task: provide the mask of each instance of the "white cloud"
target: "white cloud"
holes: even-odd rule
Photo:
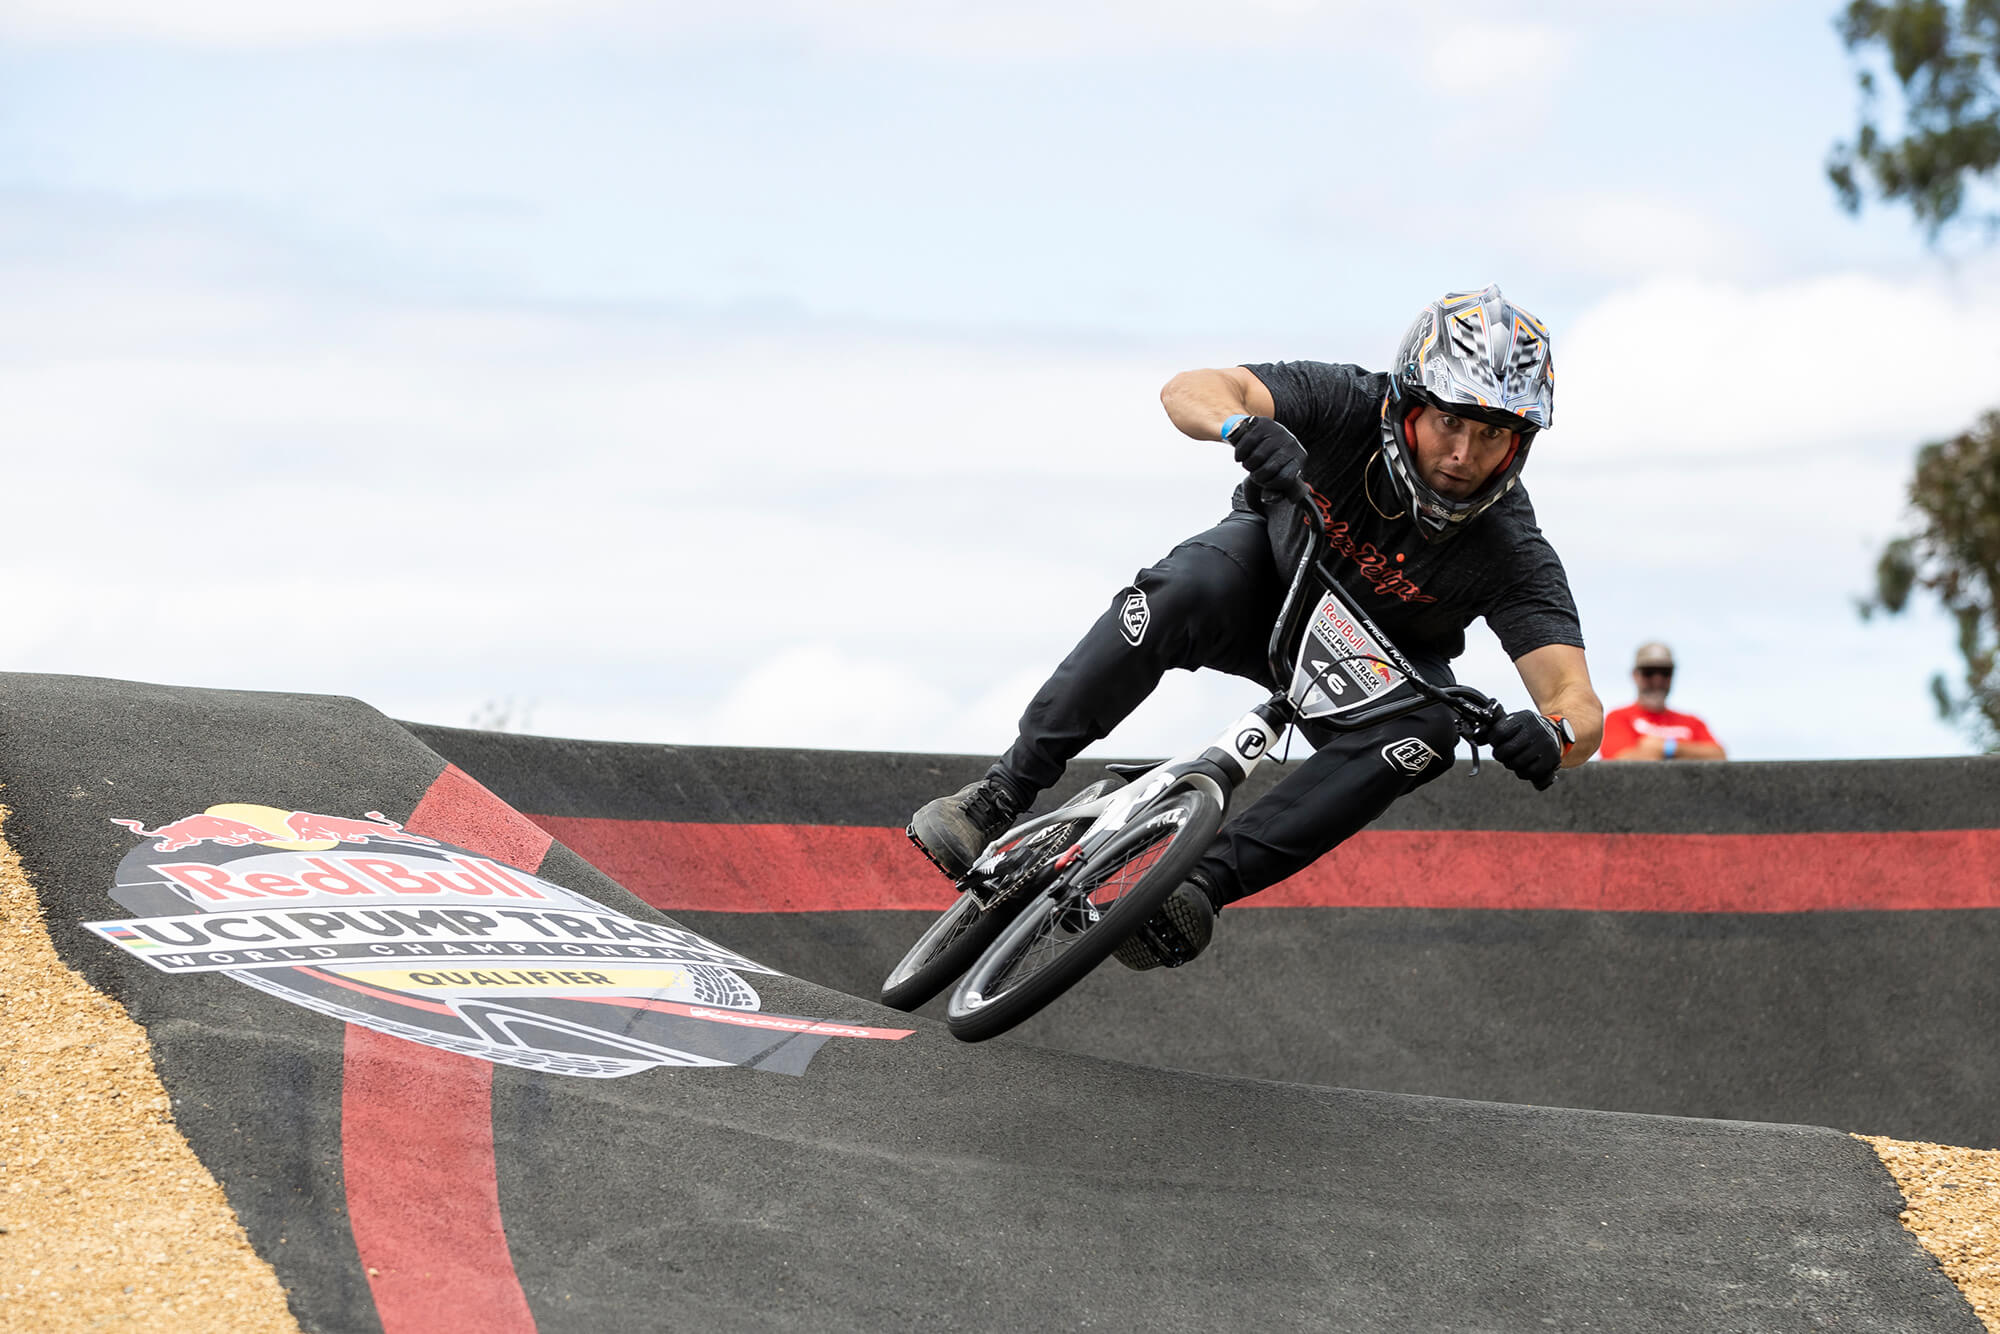
[[[1169,349],[1087,350],[794,328],[745,328],[590,310],[473,309],[328,292],[276,265],[188,266],[188,247],[103,244],[69,257],[30,243],[32,220],[13,217],[0,282],[24,297],[0,310],[0,397],[10,412],[9,666],[175,683],[356,694],[397,716],[460,724],[489,699],[532,701],[538,731],[639,740],[990,751],[1006,745],[1025,699],[1136,568],[1219,517],[1237,473],[1225,449],[1180,438],[1158,412],[1157,385],[1191,358]],[[1844,277],[1763,290],[1685,284],[1637,289],[1564,331],[1563,414],[1528,475],[1545,523],[1569,563],[1609,695],[1631,644],[1657,633],[1687,641],[1732,682],[1724,725],[1755,755],[1953,748],[1922,721],[1924,677],[1948,661],[1949,641],[1921,620],[1883,632],[1854,625],[1847,597],[1865,585],[1871,550],[1896,522],[1898,479],[1922,417],[1900,407],[1926,364],[1916,324],[1941,317],[1962,364],[1982,367],[1978,323],[1938,292]],[[1178,673],[1102,750],[1157,754],[1207,739],[1257,695],[1242,682]],[[1814,641],[1868,672],[1864,697],[1884,701],[1826,732],[1745,729],[1741,714],[1796,698],[1794,646]],[[1772,412],[1734,376],[1760,349],[1787,364],[1839,364],[1837,411],[1801,399]],[[1618,341],[1636,342],[1663,395],[1657,410],[1618,391]],[[1947,428],[1999,393],[1986,378],[1919,397]],[[1829,310],[1876,336],[1822,337],[1817,360],[1769,332],[1828,320]],[[1687,321],[1719,329],[1710,375],[1694,374],[1676,331]],[[1479,648],[1462,675],[1511,699],[1520,693],[1505,663]],[[1879,382],[1851,363],[1894,326]],[[1754,419],[1705,424],[1701,392]]]
[[[851,0],[831,6],[803,0],[753,0],[724,9],[691,0],[365,0],[307,0],[278,6],[242,0],[183,0],[166,6],[140,0],[7,0],[0,7],[0,32],[31,39],[132,39],[247,45],[479,35],[515,36],[554,29],[609,31],[662,39],[703,33],[745,39],[785,36],[829,45],[926,50],[963,55],[1066,55],[1125,46],[1235,44],[1268,40],[1267,24],[1298,25],[1314,33],[1335,17],[1352,18],[1367,7],[1345,0],[1130,0],[1081,8],[1051,0],[1024,0],[998,5],[959,0]]]
[[[1527,258],[1547,262],[1558,257],[1566,270],[1628,280],[1666,274],[1739,277],[1754,271],[1763,257],[1749,234],[1688,201],[1624,193],[1588,191],[1544,194],[1521,200],[1510,212],[1523,233],[1516,248]]]
[[[735,744],[849,747],[866,736],[877,749],[925,750],[954,702],[947,691],[919,677],[908,664],[853,656],[826,642],[810,642],[792,647],[757,667],[728,690],[689,741],[714,740]]]
[[[1225,449],[1185,440],[1163,420],[1155,395],[1173,360],[895,335],[727,328],[679,318],[396,303],[327,292],[259,265],[227,272],[186,265],[184,248],[107,243],[74,258],[50,253],[16,208],[0,279],[23,297],[0,312],[0,396],[9,404],[13,509],[0,568],[17,592],[8,666],[182,683],[363,694],[392,713],[457,723],[494,697],[535,701],[537,727],[573,732],[612,716],[650,737],[916,746],[998,734],[1021,705],[988,698],[1023,672],[1045,670],[1134,567],[1216,516],[1235,471]],[[773,710],[760,684],[803,665],[826,689]]]
[[[1570,567],[1600,688],[1610,704],[1630,701],[1629,655],[1641,641],[1666,637],[1683,660],[1675,702],[1706,717],[1739,756],[1762,758],[1960,753],[1966,742],[1934,717],[1925,684],[1932,671],[1955,671],[1950,628],[1926,607],[1906,618],[1862,624],[1853,601],[1869,589],[1876,553],[1905,522],[1904,489],[1916,445],[1959,429],[2000,399],[2000,340],[1984,320],[1997,275],[1966,270],[1952,283],[1849,274],[1764,285],[1664,278],[1617,291],[1557,335],[1560,372],[1558,426],[1540,443],[1528,477],[1541,519]],[[1871,740],[1858,747],[1844,733],[1865,726]]]
[[[251,0],[178,0],[166,5],[143,0],[5,0],[0,5],[0,32],[16,38],[48,40],[159,40],[226,45],[253,45],[361,39],[392,39],[472,32],[513,32],[539,24],[590,19],[630,8],[623,0],[347,0],[275,4]]]
[[[1419,206],[1386,213],[1376,195],[1343,187],[1317,190],[1299,200],[1291,212],[1295,228],[1347,245],[1359,237],[1400,249],[1428,249],[1445,254],[1476,254],[1487,271],[1557,274],[1563,282],[1593,279],[1631,286],[1656,279],[1691,276],[1711,280],[1743,281],[1769,268],[1767,247],[1750,233],[1700,204],[1664,195],[1597,189],[1508,188],[1494,194],[1428,185],[1414,187]],[[1436,132],[1442,143],[1460,132],[1448,126]]]
[[[2000,398],[2000,325],[1989,313],[2000,294],[2000,270],[1964,270],[1952,281],[1837,274],[1761,286],[1688,278],[1660,278],[1615,292],[1556,335],[1560,372],[1558,416],[1547,447],[1581,456],[1648,460],[1671,466],[1682,460],[1785,454],[1803,474],[1827,448],[1862,445],[1901,460],[1923,440],[1962,429]]]
[[[1454,14],[1441,15],[1427,41],[1422,68],[1429,85],[1439,93],[1481,101],[1493,114],[1512,115],[1515,109],[1505,104],[1531,95],[1561,75],[1570,63],[1580,43],[1578,31],[1536,22],[1495,23],[1488,20],[1467,21]]]
[[[309,0],[277,5],[241,0],[182,0],[168,6],[141,0],[0,0],[0,35],[43,41],[139,40],[227,46],[289,45],[477,36],[536,37],[562,31],[668,41],[697,37],[742,41],[783,40],[838,50],[887,50],[974,61],[1067,60],[1086,55],[1125,55],[1159,49],[1232,52],[1310,44],[1324,46],[1407,44],[1414,20],[1356,0],[1116,0],[1084,7],[1057,0],[1016,0],[998,4],[969,0],[845,0],[837,5],[805,0],[750,0],[724,7],[687,0]],[[1502,52],[1547,55],[1547,27],[1508,28],[1486,25]],[[1449,0],[1420,7],[1428,22],[1455,44],[1473,6]]]

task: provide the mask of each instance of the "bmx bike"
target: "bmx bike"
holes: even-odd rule
[[[1290,725],[1307,719],[1338,731],[1355,731],[1441,703],[1456,715],[1457,731],[1472,744],[1472,772],[1478,773],[1478,749],[1505,711],[1500,704],[1471,687],[1428,683],[1342,589],[1323,559],[1326,529],[1311,492],[1300,483],[1294,489],[1316,537],[1298,562],[1271,636],[1268,654],[1272,681],[1285,683],[1206,745],[1157,764],[1108,764],[1109,776],[1087,787],[1054,810],[1022,820],[992,840],[957,883],[960,894],[886,976],[880,997],[893,1009],[914,1010],[957,980],[947,1005],[947,1027],[959,1039],[977,1042],[1004,1032],[1037,1012],[1091,971],[1145,924],[1205,853],[1227,816],[1233,797]]]

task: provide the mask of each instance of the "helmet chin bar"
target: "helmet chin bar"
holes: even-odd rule
[[[1383,403],[1381,427],[1386,470],[1420,535],[1428,542],[1446,541],[1457,534],[1465,523],[1478,516],[1513,488],[1525,464],[1536,430],[1514,414],[1504,413],[1479,405],[1439,404],[1430,395],[1392,383]],[[1417,468],[1416,451],[1407,434],[1407,422],[1424,406],[1518,432],[1519,438],[1510,459],[1471,497],[1457,502],[1442,495],[1424,482]]]

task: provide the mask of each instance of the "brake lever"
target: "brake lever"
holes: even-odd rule
[[[1480,747],[1484,738],[1503,715],[1496,703],[1490,708],[1479,708],[1475,710],[1477,716],[1468,718],[1461,712],[1462,725],[1459,731],[1471,750],[1471,764],[1468,776],[1477,777],[1481,772]]]

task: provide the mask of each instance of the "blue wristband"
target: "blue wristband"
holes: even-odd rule
[[[1250,414],[1243,414],[1239,413],[1227,417],[1221,427],[1219,439],[1226,442],[1230,434],[1235,428],[1239,424],[1250,419]]]
[[[1670,759],[1675,757],[1678,747],[1678,738],[1670,737],[1664,740],[1663,753],[1663,758]]]

